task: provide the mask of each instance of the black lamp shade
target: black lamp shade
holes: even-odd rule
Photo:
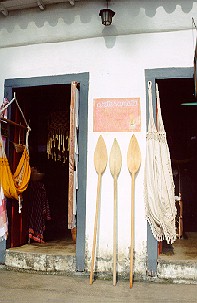
[[[115,14],[115,12],[110,9],[103,9],[101,10],[100,11],[99,16],[101,16],[102,22],[103,25],[107,26],[111,24],[112,22],[112,18]]]

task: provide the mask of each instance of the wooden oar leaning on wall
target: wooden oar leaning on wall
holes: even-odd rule
[[[116,268],[117,240],[117,180],[121,169],[122,163],[122,157],[119,145],[116,139],[114,139],[114,142],[111,149],[109,161],[110,171],[114,180],[114,215],[113,234],[113,284],[115,287],[116,283]]]
[[[93,239],[92,254],[90,276],[90,284],[92,284],[93,280],[95,260],[95,253],[97,236],[98,220],[99,213],[100,207],[101,185],[101,178],[106,168],[108,159],[106,146],[104,140],[102,136],[100,136],[97,142],[94,155],[94,161],[95,169],[98,175],[98,177],[96,203],[95,219],[94,224],[94,234]],[[132,177],[131,202],[131,235],[130,258],[130,288],[132,288],[133,280],[133,261],[134,239],[134,208],[135,186],[135,175],[138,171],[140,167],[141,163],[141,154],[139,146],[135,135],[133,135],[130,141],[127,154],[127,163],[128,169]],[[113,252],[113,285],[116,285],[116,245],[117,213],[117,179],[119,175],[121,169],[122,163],[122,158],[120,148],[116,139],[115,138],[111,149],[109,162],[110,168],[111,173],[114,179],[114,229]]]
[[[94,225],[94,234],[93,239],[92,256],[91,264],[90,279],[90,284],[94,283],[93,282],[93,274],[95,262],[95,252],[97,235],[98,221],[99,212],[100,208],[100,204],[101,180],[102,175],[104,172],[106,168],[108,159],[106,146],[104,140],[102,136],[100,136],[97,142],[94,155],[94,161],[95,169],[98,175],[97,191],[96,204],[95,220]]]
[[[130,141],[129,148],[128,146],[127,161],[128,169],[132,177],[132,181],[131,198],[131,237],[130,256],[130,288],[132,288],[133,282],[133,260],[134,240],[134,208],[135,188],[135,175],[138,171],[140,167],[141,163],[141,154],[138,142],[135,136],[136,135],[133,135]]]

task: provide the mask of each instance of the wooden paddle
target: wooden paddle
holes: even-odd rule
[[[111,173],[114,179],[114,215],[113,234],[113,284],[115,287],[116,283],[116,249],[117,243],[116,245],[117,233],[117,180],[121,169],[122,163],[122,157],[121,153],[120,148],[116,139],[115,138],[110,153],[109,164]]]
[[[132,185],[131,204],[131,238],[130,257],[130,288],[132,288],[133,282],[133,260],[134,240],[134,207],[135,187],[135,175],[139,169],[141,164],[141,154],[139,146],[136,138],[134,134],[130,141],[129,147],[128,148],[127,159],[127,163],[129,171],[132,177]]]
[[[94,283],[93,282],[93,272],[95,261],[95,253],[96,243],[97,233],[98,221],[98,217],[100,206],[101,177],[104,172],[106,168],[108,158],[107,155],[107,151],[105,143],[103,137],[100,135],[95,148],[94,159],[94,161],[95,169],[98,175],[97,191],[96,204],[95,220],[94,225],[94,234],[93,239],[92,256],[91,266],[90,277],[90,284]]]

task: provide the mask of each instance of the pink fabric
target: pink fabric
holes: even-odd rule
[[[0,238],[1,240],[4,239],[6,240],[8,235],[8,226],[7,213],[6,204],[6,200],[3,194],[2,190],[1,188],[0,203]]]

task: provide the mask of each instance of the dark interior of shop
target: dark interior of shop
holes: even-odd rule
[[[65,239],[66,237],[70,237],[70,230],[68,230],[68,166],[68,143],[67,141],[65,161],[62,161],[61,157],[56,159],[48,158],[47,151],[47,144],[49,129],[49,122],[51,113],[58,112],[62,112],[66,118],[69,133],[70,102],[71,90],[70,85],[51,85],[49,86],[40,86],[15,89],[17,99],[24,112],[26,119],[31,127],[31,131],[29,137],[29,141],[30,163],[31,167],[36,167],[39,172],[43,173],[44,176],[42,180],[44,184],[49,205],[50,215],[51,219],[46,221],[46,227],[44,233],[44,241],[51,241]],[[24,204],[27,204],[23,208],[23,217],[25,211],[27,219],[29,210],[27,206],[29,198],[28,191],[24,195]],[[27,225],[25,229],[26,237],[28,242],[28,220],[25,220]],[[16,116],[16,112],[13,109],[12,114]],[[23,120],[20,121],[24,124]]]
[[[194,79],[165,79],[163,80],[157,80],[159,90],[162,115],[171,157],[172,167],[175,186],[175,195],[178,196],[180,192],[181,194],[183,205],[183,237],[186,232],[197,232],[197,105],[194,90]],[[183,103],[193,103],[193,105],[183,105]]]

